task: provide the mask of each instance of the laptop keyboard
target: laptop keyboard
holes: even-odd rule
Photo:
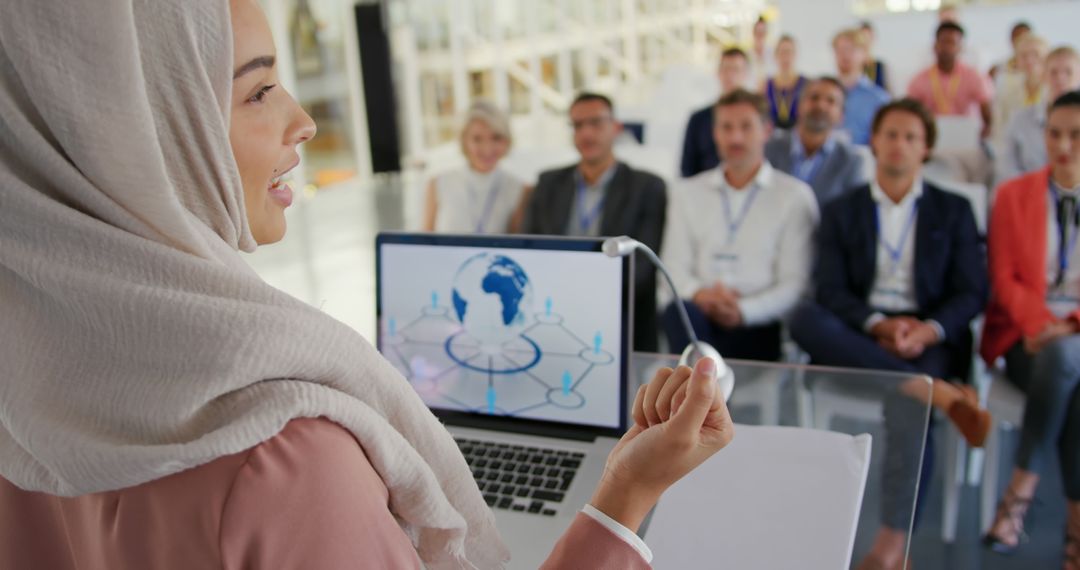
[[[584,458],[584,453],[478,440],[455,438],[488,505],[495,509],[510,510],[550,516],[557,514],[553,507],[564,500],[565,494]]]

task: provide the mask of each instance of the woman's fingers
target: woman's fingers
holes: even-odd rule
[[[692,370],[685,366],[680,366],[663,386],[658,395],[655,404],[656,411],[661,421],[667,421],[671,416],[673,412],[673,398],[677,392],[685,386],[691,374]]]
[[[649,427],[648,421],[644,414],[643,407],[644,398],[647,384],[643,384],[639,388],[636,394],[634,402],[632,406],[632,416],[635,423],[643,428]]]
[[[660,423],[661,419],[656,410],[656,402],[660,392],[666,383],[670,381],[677,373],[668,368],[664,368],[659,371],[651,382],[645,386],[645,392],[642,407],[643,411],[649,426],[655,425]]]

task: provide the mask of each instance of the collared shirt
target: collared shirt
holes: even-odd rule
[[[1048,190],[1047,205],[1047,241],[1046,264],[1047,286],[1047,305],[1051,312],[1059,318],[1065,318],[1080,306],[1080,247],[1073,247],[1069,254],[1065,276],[1061,286],[1055,286],[1059,268],[1059,258],[1061,243],[1057,206],[1055,202],[1053,193]],[[1057,191],[1058,196],[1072,196],[1080,201],[1080,187],[1066,190],[1051,180],[1051,184]],[[1069,242],[1074,243],[1072,237],[1080,228],[1071,224],[1069,231]]]
[[[792,133],[791,155],[792,175],[810,185],[813,178],[836,145],[835,137],[829,135],[822,147],[810,157],[806,157],[806,152],[798,133]]]
[[[921,102],[936,116],[978,116],[980,105],[991,102],[991,90],[988,83],[976,70],[958,61],[953,70],[947,74],[938,69],[936,64],[924,70],[914,77],[909,84],[908,96]]]
[[[602,211],[609,184],[617,169],[619,162],[615,162],[601,175],[593,185],[587,186],[579,168],[574,171],[575,189],[571,211],[571,217],[568,224],[566,235],[572,236],[595,237],[599,236],[602,222]]]
[[[876,273],[868,304],[878,312],[870,316],[863,327],[868,330],[886,317],[883,313],[916,313],[919,309],[915,286],[915,248],[918,219],[918,203],[923,193],[923,180],[917,176],[911,187],[898,204],[888,197],[876,179],[871,182],[870,191],[877,210],[877,240]],[[941,341],[945,338],[944,328],[933,320],[927,322],[934,327]]]
[[[997,169],[995,182],[998,184],[1027,172],[1037,170],[1045,166],[1048,161],[1044,136],[1046,120],[1046,105],[1034,105],[1016,112],[1009,124],[996,160]]]
[[[755,326],[777,321],[793,308],[808,285],[813,255],[813,236],[818,222],[818,208],[813,192],[806,184],[791,176],[775,170],[765,161],[754,178],[745,188],[735,189],[728,184],[723,173],[723,165],[682,181],[670,193],[662,256],[680,293],[690,299],[696,291],[720,282],[740,294],[739,306],[745,326]]]
[[[844,113],[844,129],[849,133],[851,144],[865,145],[869,144],[871,129],[873,118],[879,108],[888,102],[891,97],[888,92],[870,82],[866,77],[862,75],[855,85],[846,90]]]

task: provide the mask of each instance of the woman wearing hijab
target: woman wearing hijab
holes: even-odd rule
[[[281,239],[292,191],[281,179],[298,163],[296,147],[314,135],[314,124],[277,82],[269,26],[254,0],[102,0],[91,8],[58,0],[9,1],[0,20],[0,434],[0,568],[293,568],[366,567],[499,568],[508,558],[490,514],[454,441],[393,367],[353,330],[262,282],[238,254]],[[636,422],[610,456],[597,492],[554,549],[547,567],[647,568],[648,551],[632,533],[665,489],[731,440],[732,428],[709,360],[694,369],[665,370],[639,391],[632,410]]]

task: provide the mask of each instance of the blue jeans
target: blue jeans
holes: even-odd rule
[[[1027,397],[1019,445],[1016,458],[1016,466],[1027,471],[1039,472],[1057,447],[1066,495],[1070,501],[1080,501],[1080,388],[1080,335],[1073,334],[1050,343],[1034,356],[1027,354],[1020,342],[1006,354],[1007,378],[1026,393]]]

